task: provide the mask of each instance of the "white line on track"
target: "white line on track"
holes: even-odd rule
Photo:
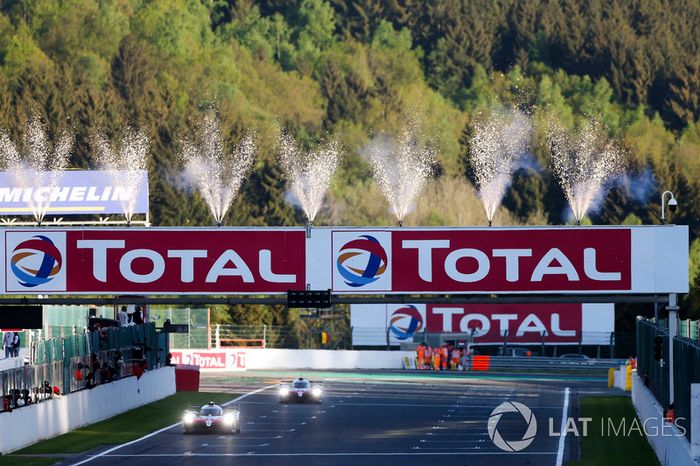
[[[562,410],[562,420],[560,430],[560,434],[557,453],[556,462],[556,466],[562,466],[563,462],[563,458],[565,447],[565,438],[567,423],[568,414],[569,398],[570,391],[569,387],[566,387],[564,393],[564,402]]]
[[[148,457],[162,458],[185,457],[249,457],[253,456],[258,457],[324,457],[347,456],[411,456],[422,455],[426,456],[443,455],[449,456],[462,455],[504,455],[511,456],[512,452],[494,451],[471,451],[449,452],[422,452],[413,450],[409,452],[340,452],[322,453],[318,452],[298,453],[193,453],[185,455],[179,453],[167,454],[108,454],[102,456],[113,458]],[[557,452],[530,452],[520,451],[517,455],[555,455]]]
[[[73,464],[72,466],[79,466],[101,457],[108,456],[112,452],[127,446],[129,446],[159,434],[175,427],[179,426],[181,422],[177,423],[151,433],[139,438],[123,444],[118,445],[103,452],[89,457],[79,462]],[[235,399],[223,404],[224,407],[250,396],[276,386],[278,385],[273,385],[261,388],[240,396]]]

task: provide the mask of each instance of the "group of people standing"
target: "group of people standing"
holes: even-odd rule
[[[416,368],[422,370],[434,370],[438,371],[453,370],[464,370],[468,365],[468,360],[470,355],[467,350],[451,346],[446,343],[440,346],[431,347],[425,343],[420,343],[416,350]]]
[[[144,314],[142,307],[137,305],[133,309],[129,309],[126,305],[122,305],[118,314],[118,319],[120,323],[120,326],[137,325],[142,325],[145,323]]]
[[[20,336],[18,332],[5,332],[3,339],[3,345],[5,354],[5,358],[15,357],[19,357],[20,341]]]

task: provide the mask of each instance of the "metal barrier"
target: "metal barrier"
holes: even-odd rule
[[[93,332],[81,331],[72,335],[44,340],[35,340],[30,349],[30,360],[32,364],[0,372],[0,398],[3,402],[0,411],[12,409],[49,398],[57,391],[62,394],[92,387],[119,378],[131,375],[138,375],[141,371],[162,366],[166,361],[169,348],[168,334],[156,332],[155,324],[149,323],[143,325],[101,329]]]
[[[21,367],[11,369],[0,372],[0,398],[3,403],[0,411],[11,409],[42,401],[54,395],[53,386],[62,386],[63,374],[63,361],[55,361],[47,364],[35,366],[26,365]]]
[[[675,337],[674,342],[674,399],[677,423],[686,429],[686,436],[690,439],[691,412],[690,393],[692,383],[700,383],[700,342],[684,337]]]
[[[611,359],[599,359],[587,358],[575,359],[551,357],[527,356],[490,356],[476,355],[466,359],[467,366],[465,370],[524,372],[536,372],[567,373],[571,372],[591,374],[606,374],[610,368],[618,368],[621,364],[625,364],[625,360]]]
[[[668,367],[669,341],[668,330],[659,323],[638,318],[636,323],[637,331],[637,371],[638,375],[654,395],[661,405],[665,407],[669,406],[669,372]],[[662,361],[657,361],[654,354],[655,350],[655,339],[658,335],[662,340]]]

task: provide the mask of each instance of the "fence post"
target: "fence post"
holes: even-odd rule
[[[217,350],[220,349],[220,324],[216,324],[215,337],[215,345]]]
[[[692,383],[690,391],[690,427],[691,457],[695,459],[700,457],[700,384],[696,383]]]
[[[263,326],[263,347],[266,347],[266,334],[267,326],[265,323]]]
[[[677,297],[677,293],[669,293],[669,304],[667,308],[669,312],[668,321],[669,337],[669,362],[668,366],[669,374],[669,404],[674,403],[675,399],[674,386],[674,341],[677,334],[678,323],[677,318],[678,312]]]
[[[541,356],[545,356],[545,338],[547,333],[546,331],[542,331],[541,336]]]
[[[582,330],[579,334],[578,345],[578,354],[582,354]]]

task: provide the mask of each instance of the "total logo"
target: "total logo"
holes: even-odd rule
[[[390,290],[390,237],[388,232],[373,232],[361,235],[345,232],[334,232],[333,236],[334,252],[334,278],[333,289],[338,290],[354,291],[367,290]]]
[[[6,251],[8,259],[7,264],[7,291],[22,291],[30,289],[34,291],[65,291],[65,233],[49,233],[31,236],[18,232],[7,232],[7,247]]]
[[[409,305],[394,311],[391,316],[389,324],[391,333],[399,340],[405,340],[413,337],[414,334],[422,331],[424,326],[423,317],[418,309],[414,305]]]

